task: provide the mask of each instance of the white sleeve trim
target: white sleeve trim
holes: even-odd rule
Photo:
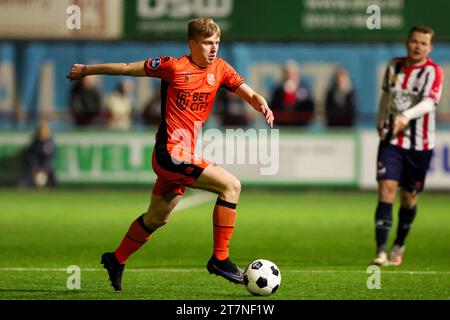
[[[402,114],[409,120],[415,119],[419,118],[425,114],[429,113],[430,112],[434,110],[435,104],[434,100],[431,98],[424,98],[424,99],[413,107],[403,112]]]

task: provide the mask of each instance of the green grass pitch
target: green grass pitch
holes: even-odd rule
[[[115,249],[133,219],[148,208],[149,191],[88,189],[82,190],[24,191],[1,189],[0,194],[0,299],[77,299],[220,300],[237,300],[256,299],[242,287],[207,273],[205,265],[212,252],[212,218],[213,200],[175,212],[167,225],[155,233],[151,241],[129,259],[123,278],[124,292],[117,293],[110,287],[106,272],[99,263],[101,253]],[[242,194],[238,207],[238,219],[230,247],[232,259],[242,268],[257,258],[272,260],[281,269],[282,281],[280,289],[273,296],[257,298],[262,300],[344,299],[450,299],[450,214],[450,196],[443,194],[423,193],[419,203],[417,217],[408,239],[404,265],[397,267],[385,267],[380,270],[380,289],[368,289],[367,282],[371,274],[367,273],[367,267],[374,253],[374,230],[373,222],[377,195],[373,192],[333,192],[300,190],[295,192],[267,191],[247,191]],[[66,283],[69,276],[65,269],[73,264],[81,267],[81,290],[68,290]],[[398,203],[394,208],[394,232],[397,220]],[[395,235],[391,232],[391,243]]]

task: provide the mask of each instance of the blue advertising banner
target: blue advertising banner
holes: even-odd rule
[[[276,85],[282,76],[282,66],[288,60],[296,60],[300,65],[302,79],[312,90],[316,103],[316,115],[320,121],[323,111],[324,96],[336,66],[343,66],[348,70],[358,95],[358,115],[357,126],[362,127],[372,126],[380,92],[380,85],[385,65],[392,57],[404,55],[405,51],[403,44],[323,44],[239,43],[221,45],[220,56],[228,61],[246,78],[246,82],[260,92],[269,100]],[[18,105],[26,114],[37,114],[45,112],[67,113],[71,84],[65,77],[73,63],[101,63],[138,61],[161,55],[180,56],[188,52],[187,45],[175,42],[153,43],[131,42],[112,43],[72,42],[38,42],[14,43],[2,42],[0,48],[0,111],[9,113],[13,108],[15,91],[18,97]],[[446,90],[448,81],[447,75],[450,71],[450,45],[437,43],[431,55],[432,59],[441,64],[444,70],[444,93],[438,110],[450,113],[450,90]],[[144,78],[135,78],[136,87],[135,94],[138,109],[158,90],[159,80]],[[100,89],[105,96],[115,88],[122,77],[101,76],[99,80]]]

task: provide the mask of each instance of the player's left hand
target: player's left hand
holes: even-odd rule
[[[393,134],[396,135],[400,133],[404,132],[407,126],[409,121],[408,118],[403,115],[397,115],[394,120],[393,127]]]
[[[266,105],[262,105],[264,106],[261,106],[261,113],[265,116],[267,123],[271,126],[269,127],[273,128],[273,124],[274,118],[272,110]]]
[[[73,64],[69,73],[66,77],[68,79],[72,81],[75,80],[79,80],[86,76],[86,71],[87,67],[85,65],[81,64]]]

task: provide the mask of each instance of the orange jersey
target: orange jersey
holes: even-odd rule
[[[161,112],[162,118],[156,139],[157,147],[163,147],[170,153],[175,146],[183,148],[190,156],[194,154],[197,137],[202,125],[206,120],[213,106],[216,94],[219,88],[223,87],[231,91],[236,90],[245,80],[224,60],[216,58],[212,64],[204,68],[199,67],[194,63],[189,54],[179,58],[164,56],[146,60],[144,66],[146,74],[150,77],[161,78]]]

